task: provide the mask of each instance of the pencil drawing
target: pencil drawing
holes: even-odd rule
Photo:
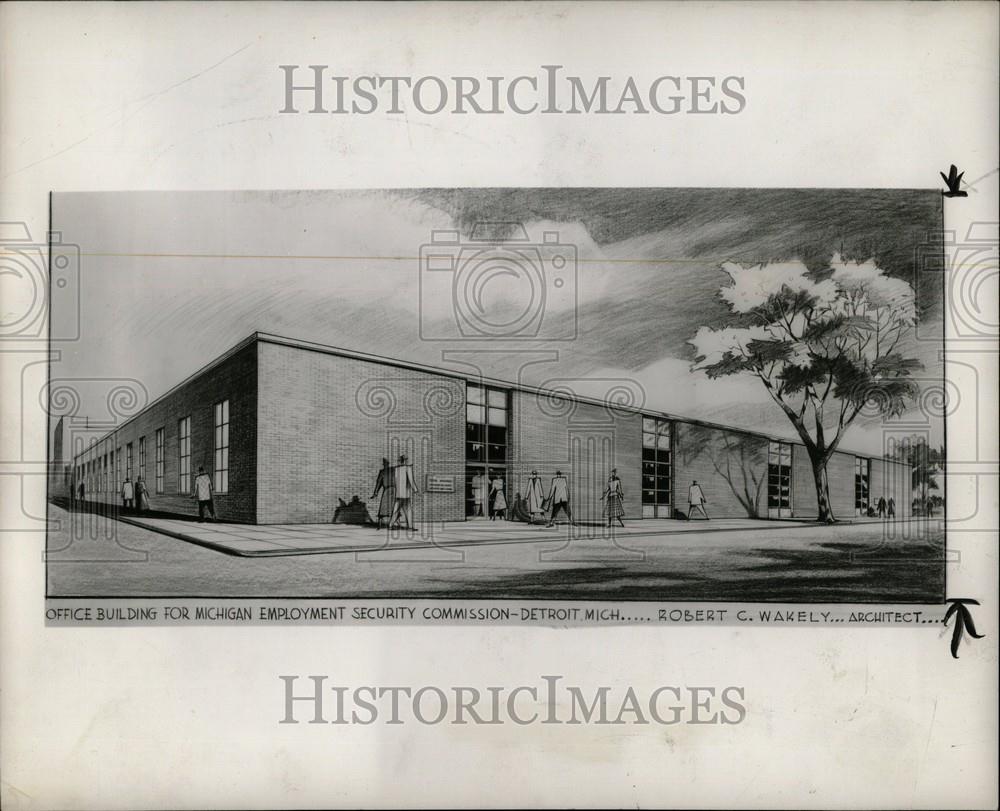
[[[53,195],[53,224],[64,244],[80,246],[79,337],[51,366],[48,396],[51,443],[48,583],[50,596],[419,596],[475,598],[942,602],[944,594],[943,483],[944,416],[942,347],[941,196],[939,191],[802,189],[565,189],[426,189],[311,192],[81,193]],[[143,565],[129,566],[136,549],[147,553]]]

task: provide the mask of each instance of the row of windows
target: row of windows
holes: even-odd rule
[[[133,481],[133,443],[126,443],[123,468],[122,447],[76,466],[77,488],[81,482],[89,492],[109,492],[117,490],[126,477]],[[214,489],[216,493],[228,493],[229,477],[229,446],[230,412],[229,400],[224,400],[214,405]],[[190,493],[192,486],[191,463],[192,448],[191,439],[191,417],[187,416],[177,420],[178,448],[177,492],[184,494]],[[156,429],[154,439],[154,476],[156,493],[164,493],[164,427]],[[138,438],[138,476],[147,482],[146,457],[146,436]]]

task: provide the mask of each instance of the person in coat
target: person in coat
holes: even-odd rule
[[[687,520],[690,521],[695,509],[700,510],[705,520],[709,520],[705,506],[707,500],[700,486],[696,480],[693,480],[688,493],[689,512],[688,510]]]
[[[505,495],[505,486],[504,479],[498,473],[491,483],[491,499],[490,520],[494,520],[498,515],[501,519],[505,519],[508,506]]]
[[[604,501],[604,515],[607,519],[609,529],[612,525],[613,520],[617,519],[620,525],[624,527],[622,518],[624,514],[623,501],[623,491],[621,482],[617,474],[617,469],[612,469],[602,498]]]
[[[889,497],[887,504],[887,517],[891,518],[895,518],[895,502],[893,497]]]
[[[533,522],[541,522],[544,518],[545,508],[544,503],[545,499],[542,482],[538,475],[537,470],[532,470],[531,475],[528,481],[525,496],[528,511]]]
[[[557,514],[561,511],[565,512],[570,524],[575,524],[569,504],[569,491],[567,478],[558,469],[555,475],[551,481],[550,490],[548,498],[551,506],[551,510],[548,524],[545,526],[550,527],[554,526]]]
[[[374,499],[381,494],[376,513],[376,530],[381,529],[381,524],[383,519],[389,520],[391,516],[395,502],[395,494],[393,472],[387,458],[382,458],[382,467],[377,475],[372,497]]]
[[[393,479],[395,494],[393,511],[389,523],[390,527],[394,526],[400,518],[404,519],[407,529],[413,530],[411,501],[412,497],[419,492],[414,477],[412,468],[405,455],[400,455],[398,464],[393,470]]]
[[[139,476],[134,486],[135,496],[135,501],[136,509],[140,512],[149,511],[150,508],[147,488],[143,478]]]
[[[122,485],[121,494],[123,508],[127,510],[134,508],[134,486],[127,475]]]

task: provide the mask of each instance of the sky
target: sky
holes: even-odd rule
[[[942,229],[940,193],[921,190],[582,189],[438,189],[331,191],[55,193],[52,228],[81,249],[78,340],[55,343],[60,358],[52,364],[53,388],[63,380],[76,381],[80,414],[107,419],[108,379],[137,386],[150,401],[256,330],[386,356],[539,385],[556,385],[596,397],[614,388],[628,390],[633,401],[655,410],[793,437],[794,430],[757,380],[738,377],[711,380],[692,368],[694,353],[689,341],[701,325],[723,326],[729,314],[718,292],[729,279],[720,265],[801,259],[812,271],[822,272],[835,252],[857,260],[873,259],[888,273],[914,285],[921,322],[904,349],[925,366],[916,376],[924,389],[941,387],[942,280],[931,245]],[[844,438],[844,449],[884,453],[882,419],[859,419]],[[915,408],[889,426],[895,431],[903,422],[941,441],[941,421]],[[77,302],[53,297],[53,335],[69,329]],[[476,252],[499,243],[484,263]]]

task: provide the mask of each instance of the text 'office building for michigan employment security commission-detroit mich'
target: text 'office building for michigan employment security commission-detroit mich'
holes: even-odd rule
[[[196,515],[191,489],[199,466],[214,477],[216,511],[220,520],[255,523],[329,523],[340,500],[369,499],[384,456],[394,463],[401,452],[409,456],[420,492],[414,499],[414,517],[426,521],[457,521],[478,514],[482,477],[504,478],[508,502],[524,490],[530,472],[536,468],[546,488],[557,468],[570,478],[570,504],[578,520],[600,519],[605,481],[615,467],[622,482],[626,519],[672,518],[687,509],[688,487],[696,479],[703,490],[712,517],[816,518],[815,481],[804,445],[658,412],[641,406],[616,405],[559,391],[539,389],[263,334],[255,333],[100,438],[77,439],[65,483],[78,491],[82,481],[87,501],[118,503],[124,477],[145,479],[153,510]],[[837,451],[827,465],[834,514],[843,519],[864,512],[881,497],[894,499],[897,516],[910,511],[910,467],[882,458]]]

